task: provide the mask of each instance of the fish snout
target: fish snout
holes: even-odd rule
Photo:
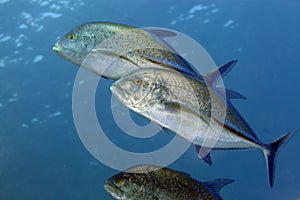
[[[104,185],[104,189],[115,198],[118,199],[122,198],[124,195],[124,191],[119,187],[118,186],[118,185],[113,182],[115,181],[110,180]]]
[[[56,42],[52,48],[53,51],[57,53],[62,51],[63,50],[64,50],[63,46],[60,45],[59,42]]]
[[[123,101],[127,99],[128,99],[129,95],[129,93],[125,90],[127,89],[122,88],[119,84],[113,83],[110,87],[111,92],[120,100]]]

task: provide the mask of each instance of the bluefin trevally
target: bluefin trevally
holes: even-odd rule
[[[152,29],[143,29],[116,23],[108,22],[88,22],[80,25],[72,29],[56,42],[52,50],[65,59],[77,65],[104,77],[112,79],[117,79],[126,74],[135,70],[148,66],[148,64],[154,65],[161,68],[170,68],[194,75],[199,75],[192,65],[184,59],[169,45],[162,38],[174,36],[176,33],[166,30]]]
[[[99,75],[103,77],[115,80],[131,72],[150,66],[160,68],[173,69],[186,74],[194,76],[200,80],[205,82],[215,89],[226,98],[231,98],[246,99],[243,95],[231,90],[223,88],[216,88],[215,84],[217,83],[216,79],[224,77],[233,67],[236,61],[231,62],[206,74],[200,75],[193,65],[176,52],[163,38],[171,37],[178,34],[169,30],[155,29],[144,29],[111,22],[91,22],[82,24],[72,29],[56,42],[52,50],[65,59],[73,63]]]
[[[115,175],[108,180],[104,187],[107,192],[115,199],[122,200],[198,200],[220,200],[222,199],[219,193],[224,186],[233,182],[231,179],[217,179],[205,182],[201,182],[194,179],[184,172],[177,171],[167,168],[162,168],[158,166],[146,165],[140,165],[131,168],[125,171]]]
[[[264,154],[267,164],[270,185],[272,187],[274,183],[275,161],[279,150],[295,131],[290,131],[286,134],[275,141],[269,144],[261,142],[250,127],[234,107],[229,99],[225,99],[219,92],[212,90],[202,81],[200,81],[194,77],[179,73],[173,70],[150,68],[146,68],[141,70],[133,72],[115,82],[111,87],[112,93],[126,106],[135,112],[158,124],[164,128],[172,131],[194,144],[200,156],[204,158],[207,163],[211,164],[210,154],[201,155],[201,148],[225,149],[244,149],[257,148],[261,149]],[[214,144],[212,146],[206,144]]]

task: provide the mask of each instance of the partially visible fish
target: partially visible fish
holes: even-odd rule
[[[223,88],[216,88],[216,81],[227,75],[237,61],[232,62],[204,75],[200,75],[193,65],[182,57],[167,43],[163,39],[167,37],[171,37],[177,34],[169,30],[149,29],[142,29],[115,23],[105,22],[92,22],[77,26],[55,43],[53,51],[65,59],[88,70],[106,78],[117,79],[136,70],[149,67],[149,66],[158,68],[173,69],[185,74],[191,75],[206,83],[225,97],[231,99],[246,99],[243,95],[231,90]]]
[[[222,199],[219,193],[224,186],[233,182],[231,179],[218,179],[205,182],[201,182],[191,178],[188,174],[170,169],[156,166],[146,165],[141,165],[131,168],[112,177],[108,180],[104,187],[107,192],[115,199],[120,200],[220,200]]]
[[[211,89],[203,82],[198,80],[191,76],[184,75],[175,71],[153,68],[146,68],[132,73],[116,81],[111,87],[112,93],[126,106],[137,113],[157,123],[164,128],[172,131],[194,144],[198,153],[208,164],[212,164],[211,158],[209,152],[212,149],[241,149],[258,148],[262,150],[266,159],[269,176],[269,181],[272,188],[274,182],[275,164],[277,153],[282,145],[286,142],[295,131],[291,131],[274,142],[267,144],[261,142],[254,133],[253,131],[229,101],[225,99],[217,92]]]
[[[104,77],[112,79],[117,79],[135,70],[149,66],[149,64],[161,68],[171,68],[182,72],[201,77],[197,71],[170,46],[161,38],[174,36],[176,33],[166,30],[150,29],[142,29],[115,23],[105,22],[92,22],[79,25],[70,31],[58,41],[54,44],[53,51],[65,59],[75,64]]]

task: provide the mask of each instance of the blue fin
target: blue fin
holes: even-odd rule
[[[210,148],[203,147],[199,145],[194,145],[196,151],[199,157],[201,157],[208,165],[212,166],[212,161],[211,157],[210,152],[206,152],[208,151],[212,151],[211,150]],[[200,154],[202,154],[200,150],[205,151],[203,152],[207,155],[204,156]]]
[[[236,99],[247,99],[245,96],[239,93],[229,89],[224,88],[220,88],[216,87],[216,85],[220,79],[225,77],[233,68],[237,62],[237,60],[233,60],[219,67],[219,68],[212,71],[203,75],[204,78],[207,84],[225,98],[225,94],[224,94],[226,91],[226,98],[227,100]]]
[[[220,190],[225,186],[235,181],[231,179],[216,179],[214,180],[208,181],[204,183],[208,188],[208,190],[209,190],[215,195],[216,199],[221,200],[222,200],[222,197],[220,195]]]
[[[220,94],[225,97],[224,91],[225,93],[226,91],[226,99],[230,100],[233,99],[246,99],[248,98],[243,95],[235,91],[229,89],[223,88],[216,88],[216,91]]]
[[[269,144],[267,148],[263,150],[264,155],[266,160],[269,177],[269,181],[271,188],[272,188],[274,184],[275,176],[276,160],[278,151],[279,151],[283,144],[285,144],[290,137],[298,130],[296,129],[291,131],[290,131],[275,141]]]
[[[206,73],[204,76],[206,81],[209,85],[210,86],[214,88],[216,87],[216,83],[222,78],[226,76],[233,68],[237,62],[237,60],[233,60],[221,66],[217,69],[212,71],[213,72]]]
[[[196,69],[193,68],[191,64],[190,64],[183,58],[179,55],[175,54],[181,61],[186,61],[186,66],[188,67],[184,67],[178,64],[173,62],[166,59],[155,58],[155,57],[148,55],[143,55],[144,58],[152,62],[157,63],[161,63],[169,66],[176,69],[176,70],[185,74],[193,77],[199,80],[199,81],[203,81],[203,79],[205,76],[205,80],[211,87],[215,88],[218,93],[224,97],[225,97],[224,91],[226,91],[226,98],[230,100],[231,99],[247,99],[245,96],[239,93],[229,89],[221,88],[217,88],[215,87],[217,82],[231,71],[234,66],[237,62],[236,60],[231,61],[221,66],[217,69],[205,74],[203,78],[200,74],[198,74]]]

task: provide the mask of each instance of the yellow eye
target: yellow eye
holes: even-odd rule
[[[133,82],[137,85],[141,85],[142,83],[143,82],[139,79],[137,79]]]
[[[69,39],[73,40],[77,39],[76,35],[75,34],[71,34],[67,36]]]
[[[129,177],[129,181],[132,182],[134,181],[134,177],[130,176],[132,177]]]

